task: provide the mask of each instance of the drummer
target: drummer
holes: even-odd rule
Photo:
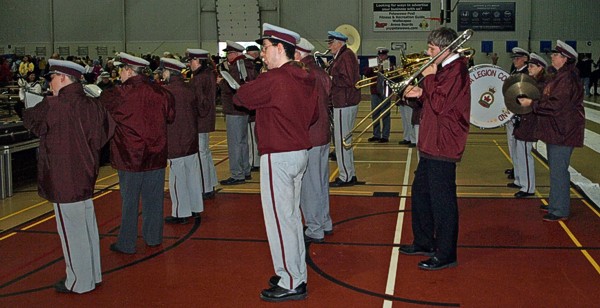
[[[537,117],[538,122],[535,131],[535,137],[547,144],[547,156],[550,173],[550,194],[548,207],[542,206],[542,210],[549,212],[543,217],[543,221],[563,221],[568,219],[570,212],[570,175],[569,170],[570,160],[574,147],[583,147],[585,123],[585,114],[583,104],[583,91],[575,91],[571,89],[582,89],[583,85],[578,75],[576,65],[578,54],[575,49],[562,41],[557,40],[557,45],[552,52],[551,61],[552,67],[556,70],[556,74],[548,80],[540,99],[534,100],[527,98],[518,98],[522,106],[532,106],[533,112]]]
[[[537,140],[534,135],[535,128],[537,123],[535,113],[520,114],[519,125],[514,127],[515,147],[513,153],[514,175],[521,185],[519,191],[514,194],[515,197],[520,198],[533,196],[535,192],[535,178],[534,159],[532,155],[532,149]],[[528,74],[537,81],[537,85],[541,93],[545,84],[546,78],[545,70],[548,65],[544,58],[532,52],[529,61],[527,61],[528,67]]]

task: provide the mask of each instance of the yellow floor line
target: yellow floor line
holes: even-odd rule
[[[22,230],[26,230],[31,228],[44,222],[55,217],[55,215],[52,215],[40,221],[32,224],[26,227],[22,228]],[[1,241],[14,235],[18,233],[14,232],[13,232],[1,238],[0,237],[0,241]],[[105,192],[101,194],[92,198],[92,200],[99,198],[108,194],[112,192]],[[49,201],[45,201],[44,203],[48,202]]]
[[[559,221],[559,223],[563,229],[568,235],[577,247],[581,248],[582,246],[580,243],[574,235],[563,221]],[[596,270],[599,275],[600,273],[600,267],[598,264],[594,259],[587,251],[588,250],[580,250],[581,252],[592,265]]]
[[[47,203],[49,202],[47,200],[35,204],[31,206],[26,208],[10,214],[1,218],[0,217],[0,221],[4,220],[19,214],[34,208]]]
[[[582,246],[574,234],[573,234],[563,221],[559,221],[559,223],[563,229],[571,239],[576,246],[581,248]],[[580,250],[584,256],[596,270],[599,275],[600,273],[600,267],[593,257],[585,250]],[[508,160],[512,162],[510,158],[507,154],[498,144],[495,139],[493,141],[498,147]],[[540,163],[543,166],[549,171],[549,166],[542,160],[538,157],[534,156]],[[596,215],[600,217],[600,214],[588,203],[584,200],[583,201]],[[571,188],[570,191],[578,197],[582,197],[576,189]],[[548,203],[545,199],[541,199],[544,205],[548,205]],[[537,190],[535,194],[538,194]]]

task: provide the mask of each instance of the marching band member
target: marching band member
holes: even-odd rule
[[[547,146],[547,155],[550,172],[550,193],[548,206],[541,209],[548,212],[543,218],[544,221],[560,221],[567,220],[570,214],[570,175],[569,170],[570,160],[574,147],[582,147],[584,142],[585,116],[583,100],[582,82],[578,75],[576,64],[578,54],[575,49],[562,41],[557,40],[557,44],[551,55],[551,65],[557,72],[547,83],[540,99],[535,101],[529,98],[518,98],[522,106],[532,106],[533,112],[537,117],[537,123],[535,135],[539,140],[545,142]]]
[[[446,48],[458,38],[457,33],[449,28],[442,27],[430,32],[428,39],[428,53],[432,58],[442,53],[433,63],[422,71],[423,78],[420,86],[411,87],[405,94],[406,97],[421,97],[423,104],[418,147],[420,158],[412,185],[412,229],[414,238],[412,245],[401,245],[400,252],[409,255],[424,255],[432,257],[418,263],[418,268],[426,270],[439,270],[457,265],[458,214],[456,183],[456,162],[460,161],[463,155],[469,130],[470,106],[471,97],[470,90],[470,78],[466,59]]]
[[[143,73],[149,62],[141,58],[121,52],[119,54],[123,67],[120,72],[122,85],[102,92],[100,99],[116,123],[115,135],[111,140],[110,156],[112,165],[118,172],[122,202],[122,215],[120,231],[116,242],[110,245],[111,250],[119,253],[132,254],[136,252],[138,225],[138,208],[141,198],[142,208],[142,235],[147,245],[153,247],[161,244],[163,237],[163,210],[165,169],[167,162],[167,124],[174,120],[175,114],[173,97],[166,89],[151,82]]]
[[[504,170],[506,175],[507,173],[509,179],[514,179],[514,183],[508,183],[507,186],[514,188],[520,188],[522,185],[516,177],[514,173],[514,149],[516,145],[516,140],[515,140],[513,131],[517,118],[516,116],[509,120],[506,124],[507,142],[509,151],[509,155],[513,163],[513,168]],[[511,75],[522,73],[524,74],[528,74],[527,67],[527,62],[529,59],[529,52],[523,49],[515,46],[512,50],[511,59],[512,57]]]
[[[331,80],[326,72],[316,62],[311,53],[315,47],[302,37],[296,47],[295,60],[305,64],[310,73],[314,75],[319,92],[318,99],[318,110],[319,118],[316,123],[310,126],[309,135],[312,147],[308,152],[308,165],[302,181],[302,186],[300,198],[300,204],[307,228],[305,232],[305,242],[322,242],[325,235],[330,235],[334,231],[329,211],[329,189],[328,185],[329,169],[328,158],[330,137],[329,108],[329,97],[331,89]]]
[[[380,121],[377,121],[373,126],[373,137],[368,138],[368,142],[374,142],[385,143],[389,142],[391,118],[391,112],[380,119],[383,125],[380,128]],[[376,78],[377,82],[373,83],[370,87],[371,99],[371,110],[375,109],[384,100],[391,94],[386,82],[383,78]],[[365,71],[364,75],[367,77],[373,77],[377,76],[377,73],[384,73],[384,68],[388,67],[389,70],[393,70],[393,66],[390,63],[388,56],[389,50],[384,47],[377,47],[377,55],[378,65],[375,69],[369,66]],[[387,109],[392,104],[388,101],[386,104],[380,107],[372,116],[373,120],[379,117],[382,111]]]
[[[332,80],[331,98],[333,106],[334,124],[334,136],[335,150],[339,172],[339,176],[334,181],[330,183],[331,187],[351,186],[356,184],[357,180],[354,162],[353,148],[345,149],[343,146],[344,137],[353,129],[355,122],[361,95],[360,90],[355,88],[355,84],[360,80],[358,60],[354,52],[346,46],[346,42],[349,38],[345,35],[336,31],[328,31],[328,47],[334,56],[329,68],[329,73]],[[352,142],[351,138],[347,141]]]
[[[49,59],[49,75],[53,96],[44,98],[39,104],[24,111],[24,126],[40,138],[38,166],[38,194],[53,203],[57,226],[66,265],[66,279],[54,284],[55,291],[65,293],[83,293],[91,291],[102,281],[102,276],[98,230],[92,198],[100,164],[100,150],[112,134],[113,123],[105,109],[85,95],[80,79],[84,71],[82,66],[73,62]]]
[[[258,151],[256,136],[255,131],[255,113],[252,111],[249,112],[248,127],[248,139],[249,161],[250,166],[252,171],[256,171],[259,170],[260,164],[260,157]],[[251,60],[254,64],[254,68],[256,72],[256,75],[260,74],[263,68],[263,62],[260,56],[260,49],[255,45],[251,45],[246,48],[246,57]]]
[[[208,51],[200,49],[187,49],[188,59],[192,74],[191,82],[196,93],[199,113],[198,123],[201,186],[204,199],[212,199],[215,195],[214,189],[217,184],[217,176],[209,144],[209,133],[215,131],[216,121],[216,109],[215,105],[216,95],[216,74],[214,65],[210,59]]]
[[[260,181],[262,206],[269,245],[276,275],[269,280],[271,287],[262,291],[260,295],[261,299],[268,301],[300,300],[307,297],[306,283],[307,273],[301,214],[299,206],[302,178],[307,166],[308,158],[308,149],[312,147],[309,135],[309,126],[317,121],[317,92],[314,76],[294,61],[295,44],[300,40],[300,36],[292,31],[264,23],[262,37],[256,43],[262,43],[263,58],[269,69],[255,80],[242,86],[234,98],[235,104],[256,111],[256,125],[259,151],[261,155]]]
[[[198,111],[198,105],[196,95],[192,85],[185,82],[181,71],[187,66],[174,58],[161,58],[162,76],[166,88],[173,96],[175,104],[175,120],[167,126],[169,179],[169,188],[172,205],[172,215],[165,217],[165,223],[173,224],[178,223],[183,224],[187,223],[190,216],[200,219],[200,214],[204,209],[202,194],[200,179],[200,169],[198,153],[198,135],[197,131]]]
[[[221,100],[225,117],[227,133],[227,142],[229,158],[230,177],[224,180],[220,181],[220,185],[229,185],[244,184],[246,179],[251,179],[251,168],[249,162],[248,138],[247,129],[249,115],[247,111],[233,104],[233,97],[241,85],[256,78],[256,73],[254,69],[254,63],[245,57],[243,53],[245,47],[232,41],[227,41],[227,47],[223,50],[227,52],[227,60],[219,65],[219,73],[223,78],[218,83],[221,93]]]
[[[537,140],[534,135],[536,127],[537,120],[537,116],[533,113],[519,115],[519,124],[514,126],[514,130],[515,146],[513,152],[514,178],[519,180],[520,190],[514,194],[515,197],[520,198],[534,195],[536,187],[535,182],[535,162],[532,153],[533,145]],[[546,81],[545,74],[545,70],[547,63],[542,57],[532,52],[530,58],[527,62],[528,66],[528,74],[536,79],[541,92],[542,92]]]

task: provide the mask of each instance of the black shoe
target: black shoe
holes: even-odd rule
[[[232,185],[245,184],[245,179],[236,179],[229,177],[231,178],[229,178],[225,180],[220,181],[220,184],[223,185]]]
[[[398,143],[400,145],[407,145],[412,143],[408,140],[403,140]]]
[[[65,286],[65,282],[66,281],[62,280],[54,284],[53,286],[56,292],[63,293],[72,293],[74,292],[70,290]]]
[[[533,193],[528,193],[523,191],[519,191],[513,195],[517,198],[520,198],[532,196],[536,195]]]
[[[256,166],[251,168],[251,172],[258,172],[260,169],[260,167]]]
[[[514,169],[510,168],[511,169],[505,169],[504,173],[508,175],[509,174],[514,174]]]
[[[542,204],[540,205],[540,209],[542,212],[546,212],[546,214],[549,210],[549,206]]]
[[[368,138],[368,142],[380,142],[381,140],[381,138],[377,137],[376,137],[372,136],[374,137]]]
[[[304,235],[304,239],[305,243],[320,243],[324,242],[324,238],[315,238],[308,236],[305,233]]]
[[[515,184],[511,182],[512,183],[507,183],[507,185],[506,186],[510,188],[516,188],[520,189],[522,187],[520,186]]]
[[[407,255],[422,255],[432,257],[434,254],[434,249],[426,249],[419,247],[415,247],[417,246],[410,244],[412,245],[401,245],[399,249],[400,253]]]
[[[187,224],[189,221],[188,217],[181,217],[167,216],[164,220],[166,224]]]
[[[555,222],[558,221],[565,221],[569,218],[567,217],[563,217],[554,215],[554,214],[549,213],[543,216],[543,221]]]
[[[299,286],[292,290],[286,289],[279,286],[278,285],[262,291],[260,295],[260,298],[266,301],[275,302],[279,302],[291,300],[304,300],[307,296],[307,292],[306,283],[302,282]]]
[[[195,218],[199,218],[201,214],[201,212],[192,212],[192,217]]]
[[[275,276],[270,277],[269,282],[269,286],[272,287],[278,286],[279,280],[280,282],[281,277],[277,275],[273,275]]]
[[[357,183],[357,179],[356,176],[353,176],[350,181],[346,182],[345,182],[338,178],[335,179],[335,181],[329,183],[329,186],[332,187],[339,187],[352,186],[356,184]]]
[[[212,192],[203,193],[202,198],[205,200],[210,199],[214,199],[215,197],[215,193],[216,195],[215,191],[210,191]]]
[[[416,144],[415,143],[411,143],[407,146],[410,148],[415,148],[416,146]]]
[[[382,138],[377,142],[382,143],[388,143],[389,141],[389,139],[387,138]]]
[[[117,247],[117,243],[112,243],[109,248],[112,251],[123,254],[135,254],[135,250],[134,252],[126,252],[121,250]]]
[[[334,234],[333,228],[332,230],[325,230],[324,233],[325,236],[330,236]]]
[[[331,152],[329,155],[330,160],[335,161],[337,161],[336,153],[335,152]]]
[[[418,265],[419,268],[425,270],[439,270],[443,269],[457,266],[457,261],[448,261],[444,262],[440,260],[436,257],[431,257],[430,259],[423,261],[419,262]]]
[[[247,174],[249,175],[245,175],[245,180],[251,180],[252,178],[251,174]]]

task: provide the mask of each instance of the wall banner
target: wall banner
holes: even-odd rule
[[[431,20],[429,19],[431,16],[431,2],[423,3],[416,2],[414,3],[373,3],[373,31],[377,32],[398,31],[430,31]]]
[[[515,20],[516,16],[515,2],[500,2],[496,3],[458,3],[458,18],[457,27],[459,32],[468,29],[472,29],[475,31],[515,31]]]

